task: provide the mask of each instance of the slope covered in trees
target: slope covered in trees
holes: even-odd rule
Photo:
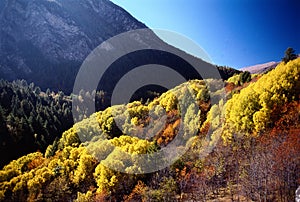
[[[299,97],[300,87],[299,83],[300,73],[299,75],[300,68],[298,63],[299,59],[298,60],[292,61],[285,65],[282,63],[277,66],[275,70],[270,72],[265,76],[261,77],[257,82],[251,84],[246,88],[241,90],[241,93],[233,95],[232,99],[227,102],[226,106],[227,110],[226,116],[226,120],[229,129],[231,129],[230,135],[236,131],[240,131],[251,134],[253,133],[258,134],[273,126],[275,121],[279,119],[283,115],[282,106],[295,101],[299,101]]]
[[[300,104],[299,100],[300,84],[300,58],[285,64],[281,64],[275,69],[250,81],[247,78],[243,84],[226,83],[226,101],[221,91],[210,92],[208,87],[219,82],[214,80],[201,81],[195,80],[183,84],[165,93],[147,105],[137,102],[111,107],[96,113],[78,123],[63,133],[62,138],[47,148],[45,153],[38,152],[29,154],[11,162],[0,171],[0,201],[12,200],[65,201],[71,200],[82,201],[203,201],[211,200],[252,201],[294,201],[295,191],[299,185],[300,153]],[[147,173],[142,166],[150,162],[153,154],[169,146],[180,133],[189,147],[186,153],[169,166],[158,171]],[[148,162],[139,162],[141,154],[148,154]],[[211,99],[221,98],[219,103],[212,104]],[[181,150],[183,145],[178,144],[174,151]],[[157,163],[168,159],[157,159]],[[191,96],[195,102],[190,102]],[[128,174],[119,172],[125,170]],[[181,131],[183,122],[185,126]]]
[[[62,132],[71,127],[73,123],[71,111],[71,99],[60,92],[56,94],[48,90],[45,94],[43,91],[32,83],[28,85],[26,81],[22,80],[11,82],[1,80],[0,83],[0,124],[1,137],[0,142],[1,146],[0,149],[1,167],[8,162],[21,156],[38,150],[45,151],[48,145],[52,143],[55,139],[60,137]]]
[[[28,84],[25,80],[18,80],[11,82],[0,80],[0,146],[0,167],[8,163],[8,162],[21,156],[38,150],[45,153],[46,148],[55,140],[59,140],[63,132],[71,127],[74,123],[72,113],[72,101],[77,102],[81,102],[84,100],[91,103],[94,98],[97,109],[103,109],[109,106],[109,100],[103,91],[86,92],[83,90],[77,95],[66,96],[63,92],[60,91],[56,93],[48,89],[44,93],[39,87],[32,83]],[[86,118],[87,114],[91,114],[90,110],[82,109],[80,107],[73,111],[75,111],[83,115],[79,119]]]

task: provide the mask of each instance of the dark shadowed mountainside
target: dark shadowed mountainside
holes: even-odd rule
[[[61,90],[68,94],[72,92],[74,81],[79,68],[84,60],[92,50],[106,40],[121,33],[132,30],[147,28],[144,24],[138,21],[123,9],[107,0],[1,0],[0,5],[0,77],[9,80],[24,79],[29,82],[33,82],[45,90],[49,88],[56,91]],[[112,80],[116,82],[122,75],[118,69],[123,68],[123,73],[128,71],[132,68],[132,64],[138,64],[150,58],[159,62],[164,61],[164,64],[170,66],[181,73],[186,72],[185,77],[189,79],[199,78],[199,75],[184,70],[185,66],[166,55],[155,52],[148,52],[134,58],[131,56],[123,58],[122,63],[113,70],[116,77]],[[163,47],[175,48],[168,45],[159,39],[153,32],[149,32],[149,36],[137,36],[131,38],[133,43],[137,43],[146,44],[150,49],[152,44],[159,44]],[[228,71],[220,70],[222,77],[227,78],[236,72],[232,71],[228,76]],[[204,66],[211,66],[199,59],[193,58],[198,60],[199,67]],[[114,85],[110,82],[105,84],[112,87]],[[109,81],[112,75],[109,75]]]

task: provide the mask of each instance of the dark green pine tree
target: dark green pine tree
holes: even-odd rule
[[[290,47],[286,49],[284,57],[282,59],[283,62],[286,63],[290,61],[291,60],[293,60],[297,58],[297,54],[296,56],[295,51],[293,48]]]

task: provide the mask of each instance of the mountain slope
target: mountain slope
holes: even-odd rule
[[[244,71],[248,71],[253,74],[258,74],[263,73],[267,71],[276,67],[279,63],[280,62],[276,62],[272,61],[273,62],[263,63],[265,64],[260,64],[252,66],[245,67],[239,70]]]
[[[286,64],[282,63],[272,70],[239,91],[227,92],[228,101],[223,100],[212,106],[207,96],[218,96],[219,91],[209,93],[203,81],[195,80],[187,82],[167,92],[146,106],[138,102],[112,107],[94,114],[90,117],[76,124],[70,129],[64,132],[61,140],[48,147],[45,155],[39,152],[29,154],[11,162],[0,171],[0,201],[38,200],[71,201],[152,201],[218,201],[222,199],[230,201],[242,200],[247,201],[292,201],[295,197],[295,191],[299,186],[300,170],[300,99],[299,95],[300,85],[300,58]],[[139,162],[141,154],[152,154],[165,149],[168,144],[172,145],[172,155],[183,149],[183,141],[174,138],[180,133],[180,126],[185,122],[183,139],[187,138],[189,133],[196,131],[187,141],[188,149],[186,153],[165,169],[140,175],[127,173],[140,173],[149,164],[167,161],[169,156],[164,159],[157,158]],[[196,102],[189,105],[184,116],[173,94],[186,101],[182,104],[188,104],[189,90],[196,98]],[[150,124],[149,111],[153,111],[152,118],[155,123],[161,123],[160,118],[165,111],[166,117],[165,125]],[[122,121],[123,134],[118,128],[114,118]],[[212,135],[207,133],[209,126],[213,131]],[[208,86],[216,81],[210,79]],[[128,172],[122,173],[122,168]],[[162,130],[158,131],[157,126]]]
[[[91,0],[85,1],[57,0],[53,1],[47,0],[2,0],[0,6],[0,57],[2,58],[0,64],[0,74],[2,78],[6,78],[10,80],[18,78],[23,78],[34,81],[43,87],[67,89],[70,92],[71,83],[56,83],[58,79],[55,80],[54,73],[56,73],[60,80],[69,79],[74,80],[75,75],[82,62],[91,51],[102,42],[115,35],[131,30],[142,28],[146,28],[146,26],[135,19],[126,11],[107,0]],[[71,75],[64,78],[61,77],[66,73]]]
[[[41,151],[45,151],[49,144],[52,144],[55,139],[61,138],[61,133],[73,125],[72,108],[71,97],[64,96],[62,92],[56,94],[48,91],[47,93],[42,92],[39,87],[35,86],[31,83],[29,86],[24,80],[11,82],[0,80],[0,160],[0,168],[12,160],[20,157],[24,155],[38,150]]]
[[[132,30],[147,28],[145,25],[134,18],[126,11],[107,0],[2,0],[0,4],[0,77],[8,80],[21,79],[25,79],[29,82],[33,82],[44,90],[48,88],[56,91],[61,90],[68,94],[72,92],[74,81],[78,70],[83,61],[91,51],[104,41],[114,36],[127,31]],[[133,58],[129,56],[117,66],[114,75],[117,75],[115,81],[122,75],[120,72],[124,73],[124,67],[127,68],[125,72],[130,70],[130,65],[139,63],[154,58],[158,62],[163,61],[168,65],[179,71],[189,79],[200,77],[189,71],[183,64],[179,64],[168,56],[153,52],[148,52]],[[130,38],[128,43],[144,44],[147,47],[151,48],[152,44],[157,44],[168,49],[177,50],[182,54],[186,54],[179,50],[164,43],[153,33],[149,31],[148,36],[134,36]],[[209,65],[205,63],[200,59],[196,59],[200,67],[209,69]],[[220,70],[221,74],[224,78],[228,77],[227,71]],[[115,86],[111,81],[107,81],[106,86]],[[111,74],[107,80],[111,80]],[[192,59],[195,60],[192,56],[188,56]]]

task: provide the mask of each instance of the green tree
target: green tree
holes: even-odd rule
[[[241,85],[243,84],[251,81],[251,73],[247,71],[246,71],[240,74],[240,81],[239,81]]]
[[[291,60],[293,60],[297,58],[297,54],[296,56],[295,51],[293,48],[290,47],[286,49],[284,57],[282,59],[283,62],[286,63],[290,61]]]

